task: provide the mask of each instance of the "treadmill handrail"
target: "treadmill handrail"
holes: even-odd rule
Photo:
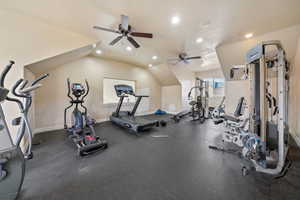
[[[149,95],[133,95],[136,97],[149,97]]]

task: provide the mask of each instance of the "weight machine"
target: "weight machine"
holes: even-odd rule
[[[191,106],[191,115],[193,119],[193,121],[199,120],[202,124],[205,120],[205,119],[209,118],[208,99],[208,92],[209,82],[207,81],[205,81],[199,78],[196,78],[196,82],[195,86],[191,88],[188,94],[188,98],[191,99],[192,93],[192,92],[195,88],[195,100],[190,101],[189,103]]]
[[[289,146],[288,110],[288,82],[289,78],[288,73],[289,65],[286,59],[284,49],[279,41],[267,41],[259,44],[247,52],[246,57],[246,67],[232,68],[230,75],[232,79],[246,79],[250,81],[250,91],[251,95],[249,107],[249,120],[246,129],[242,129],[239,135],[240,145],[242,148],[242,156],[244,161],[244,166],[242,170],[243,175],[247,175],[249,171],[253,169],[258,172],[266,173],[280,177],[284,176],[291,164],[287,157]],[[208,147],[212,149],[224,151],[230,151],[213,146]]]
[[[244,141],[243,156],[251,162],[256,171],[274,175],[284,174],[286,170],[290,163],[286,162],[289,145],[288,111],[288,63],[285,56],[285,52],[280,42],[278,41],[270,41],[266,42],[263,42],[252,49],[246,54],[246,77],[250,80],[251,86],[250,120],[249,133],[245,136]],[[246,173],[249,169],[244,167],[243,170]]]

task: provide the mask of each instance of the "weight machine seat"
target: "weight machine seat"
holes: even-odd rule
[[[207,109],[211,112],[214,111],[215,107],[210,107]]]
[[[239,117],[243,115],[242,111],[243,113],[243,106],[245,99],[244,97],[241,97],[239,100],[238,104],[234,113],[235,118],[236,117]]]

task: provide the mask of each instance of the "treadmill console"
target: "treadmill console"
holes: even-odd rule
[[[133,90],[132,86],[126,85],[115,85],[114,88],[115,86],[115,90],[118,97],[124,95],[133,95],[133,96],[135,95]]]

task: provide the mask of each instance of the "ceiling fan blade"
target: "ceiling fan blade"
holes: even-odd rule
[[[153,34],[149,33],[143,33],[137,32],[133,32],[129,34],[132,36],[137,37],[152,38],[153,38]]]
[[[113,40],[110,44],[110,45],[114,45],[123,38],[123,36],[119,36]]]
[[[119,31],[111,29],[98,26],[93,26],[94,30],[95,29],[111,32],[116,33],[121,33]]]
[[[130,43],[136,48],[139,48],[140,46],[133,38],[128,36],[127,38]]]
[[[121,25],[124,30],[128,30],[129,22],[128,23],[129,19],[128,16],[122,15],[121,16]]]
[[[186,60],[199,59],[203,58],[200,56],[195,56],[193,57],[188,57],[184,59]]]

